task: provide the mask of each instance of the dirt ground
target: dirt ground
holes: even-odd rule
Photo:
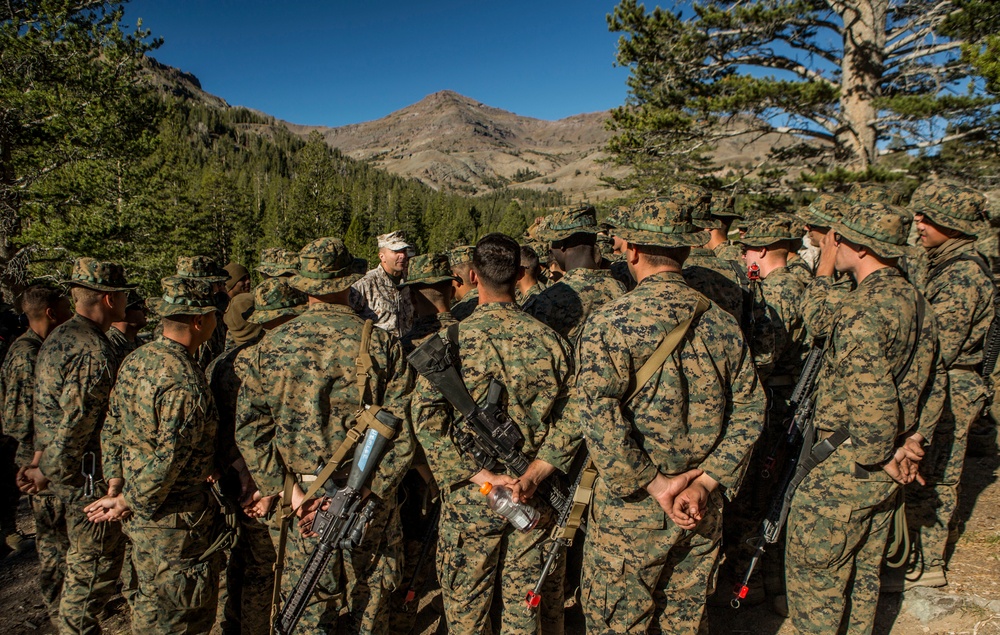
[[[959,596],[958,608],[924,621],[918,618],[917,602],[908,594],[883,594],[874,631],[875,635],[955,634],[1000,635],[1000,614],[995,610],[1000,604],[1000,459],[995,456],[968,459],[962,486],[961,533],[949,564],[949,585],[932,597]],[[0,614],[4,615],[2,631],[14,635],[57,632],[48,622],[36,585],[37,559],[33,551],[0,561]],[[712,635],[791,635],[792,629],[788,622],[763,606],[735,610],[725,607],[710,607],[710,631]],[[417,585],[422,591],[412,610],[398,609],[394,615],[394,634],[409,633],[427,635],[447,632],[441,614],[440,596],[432,579],[421,582],[419,577]],[[120,597],[108,605],[102,627],[107,634],[129,633],[127,607]],[[567,607],[566,634],[584,633],[583,623],[578,607]],[[30,533],[34,530],[26,500],[22,500],[19,522],[23,532]],[[408,546],[414,561],[420,545],[413,543]],[[402,607],[402,592],[396,606]],[[985,607],[991,600],[994,611]]]

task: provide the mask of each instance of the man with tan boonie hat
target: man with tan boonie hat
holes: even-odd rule
[[[410,263],[409,273],[406,281],[401,284],[410,288],[415,314],[413,325],[408,333],[404,334],[402,340],[404,351],[408,354],[426,338],[457,322],[451,313],[451,303],[454,292],[454,282],[459,279],[453,274],[448,255],[443,253],[417,255]]]
[[[256,271],[265,277],[281,277],[294,275],[298,265],[298,253],[293,251],[277,248],[266,248],[261,251],[260,263],[256,269]]]
[[[464,245],[451,249],[448,254],[449,262],[453,274],[456,278],[455,283],[454,303],[451,309],[451,314],[456,320],[460,321],[472,314],[478,304],[479,296],[476,275],[472,267],[472,261],[474,246],[470,245]]]
[[[593,311],[578,342],[577,359],[583,360],[566,412],[573,412],[598,470],[583,566],[583,608],[588,624],[598,624],[597,630],[618,632],[654,630],[654,619],[664,632],[697,633],[704,617],[705,599],[720,548],[722,497],[735,490],[763,421],[764,401],[743,336],[733,318],[687,285],[680,271],[691,247],[705,243],[705,233],[691,221],[691,206],[684,201],[664,197],[639,201],[611,232],[625,241],[625,257],[638,283],[635,290]],[[662,349],[666,363],[652,363],[648,381],[637,383],[635,375],[672,332],[678,340],[675,350]],[[620,522],[626,517],[645,519],[641,527]],[[620,606],[649,608],[619,611]]]
[[[34,412],[36,466],[24,472],[21,490],[32,495],[47,489],[52,492],[54,507],[65,511],[62,540],[69,546],[65,556],[65,575],[57,621],[60,632],[97,631],[101,612],[113,595],[124,557],[124,540],[119,523],[96,525],[88,521],[84,506],[111,488],[120,487],[112,478],[120,475],[106,473],[101,460],[101,433],[107,413],[109,395],[118,369],[118,359],[105,333],[113,322],[124,319],[128,291],[136,285],[127,283],[122,265],[84,257],[75,262],[68,282],[74,302],[74,316],[53,330],[41,345],[35,367]],[[81,474],[81,465],[93,477],[94,493],[85,492],[84,486],[91,482]]]
[[[946,380],[938,371],[937,322],[918,291],[904,278],[896,263],[905,253],[910,217],[903,209],[880,203],[854,204],[832,228],[836,241],[836,269],[855,278],[857,286],[840,305],[826,347],[824,365],[815,390],[814,424],[818,435],[836,449],[799,484],[791,503],[787,526],[786,573],[790,617],[796,632],[826,632],[834,625],[850,624],[851,630],[871,630],[879,593],[879,574],[901,485],[913,479],[924,452],[921,446],[930,437],[944,402],[936,393]]]
[[[405,417],[408,367],[399,341],[381,328],[372,328],[348,305],[352,284],[362,276],[352,273],[354,258],[339,238],[320,238],[306,245],[299,253],[299,268],[288,284],[309,296],[309,306],[300,316],[273,330],[252,349],[243,352],[239,359],[247,361],[237,405],[236,441],[263,498],[283,492],[286,474],[296,480],[289,502],[297,505],[304,496],[302,481],[314,477],[318,466],[334,454],[353,426],[360,404],[380,406],[396,416]],[[326,592],[306,608],[300,627],[319,632],[335,632],[339,628],[357,632],[386,632],[392,577],[400,574],[402,540],[395,489],[412,460],[414,445],[412,427],[402,425],[379,464],[370,488],[379,503],[362,544],[347,556],[336,550],[318,583]],[[297,523],[291,522],[288,534],[283,592],[290,593],[316,542],[302,534]],[[297,514],[305,518],[323,502],[320,498],[302,502]],[[359,362],[363,368],[369,355],[372,371],[359,377]],[[364,335],[370,328],[370,341],[363,351]]]
[[[564,209],[553,215],[541,237],[549,242],[553,258],[565,273],[558,281],[540,292],[524,304],[524,310],[550,327],[574,345],[586,319],[595,308],[608,301],[616,299],[626,292],[625,286],[614,278],[610,270],[601,268],[597,246],[597,224],[595,207],[588,205]]]
[[[274,323],[285,318],[291,319],[301,314],[306,308],[308,301],[307,295],[301,291],[290,286],[287,279],[278,280],[270,279],[264,281],[254,289],[253,296],[254,300],[253,311],[247,320],[260,325],[269,330],[279,325]]]
[[[938,424],[921,473],[927,482],[927,487],[910,486],[906,488],[907,523],[918,541],[913,543],[920,552],[922,569],[905,573],[905,581],[897,590],[920,586],[939,587],[947,584],[946,571],[949,536],[959,499],[959,485],[967,451],[993,454],[996,450],[995,441],[988,432],[992,426],[977,426],[987,395],[986,384],[980,374],[988,332],[994,319],[996,290],[991,269],[976,249],[975,236],[986,227],[985,212],[988,202],[984,195],[957,182],[938,180],[923,184],[914,193],[908,209],[913,212],[921,246],[926,254],[928,269],[923,289],[932,310],[939,318],[939,339],[942,360],[949,378],[945,410]]]
[[[816,264],[816,269],[813,281],[809,283],[803,296],[801,309],[804,323],[811,337],[818,338],[827,336],[832,325],[832,320],[840,304],[855,286],[852,276],[836,271],[835,264],[837,247],[831,229],[856,202],[838,195],[821,194],[804,209],[799,212],[799,216],[805,223],[807,232],[806,239],[815,247],[820,249],[820,256]]]
[[[372,319],[378,327],[400,337],[409,330],[413,317],[413,309],[408,288],[398,286],[406,278],[409,259],[413,254],[413,247],[406,239],[404,232],[395,231],[378,236],[378,246],[379,264],[354,284],[355,292],[352,296],[351,304],[358,313],[367,319]]]
[[[107,469],[123,479],[120,495],[107,496],[85,508],[94,522],[116,520],[129,514],[136,516],[127,526],[132,545],[131,560],[137,574],[139,588],[132,601],[132,627],[138,632],[169,630],[209,631],[215,616],[221,553],[202,559],[192,555],[207,553],[219,534],[216,520],[220,511],[207,479],[217,472],[218,414],[205,378],[193,355],[215,329],[217,309],[211,283],[203,278],[174,276],[162,279],[163,294],[155,308],[164,321],[163,336],[133,352],[122,365],[112,397],[102,445]]]

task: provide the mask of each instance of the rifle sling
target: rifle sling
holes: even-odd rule
[[[710,306],[709,300],[703,296],[700,296],[694,310],[690,316],[671,330],[661,342],[657,348],[638,371],[635,376],[633,389],[622,398],[622,403],[628,403],[650,379],[664,364],[668,358],[679,346],[695,319],[707,310]]]
[[[580,527],[586,510],[591,501],[593,494],[593,487],[598,475],[594,461],[589,461],[583,471],[579,483],[573,493],[572,506],[566,522],[563,526],[554,525],[550,538],[554,540],[565,540],[567,545],[571,544],[576,532]]]

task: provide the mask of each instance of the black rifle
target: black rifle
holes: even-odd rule
[[[441,503],[439,499],[435,506],[426,528],[421,543],[421,551],[415,566],[408,580],[404,586],[405,592],[405,596],[402,607],[404,611],[408,610],[408,606],[416,597],[418,588],[414,585],[434,544],[437,531],[441,508]]]
[[[807,357],[801,374],[790,399],[790,404],[795,410],[789,422],[784,443],[788,450],[789,459],[785,466],[769,510],[762,523],[759,536],[752,540],[755,550],[747,570],[741,582],[734,590],[734,598],[731,603],[734,608],[739,608],[741,600],[745,599],[749,589],[748,584],[751,576],[767,545],[774,545],[778,540],[786,520],[792,498],[799,483],[813,466],[809,460],[815,440],[815,431],[812,425],[812,419],[814,402],[812,398],[825,349],[822,345],[814,344]],[[765,462],[765,470],[774,468],[774,462],[768,469],[767,464],[773,457],[768,457]]]
[[[477,404],[469,392],[453,362],[448,346],[440,336],[432,336],[414,350],[407,358],[416,371],[433,385],[463,417],[463,426],[472,433],[455,426],[452,433],[459,448],[472,455],[480,468],[494,472],[504,467],[520,478],[527,470],[532,460],[522,451],[524,437],[501,405],[505,386],[494,378],[490,379],[487,397],[483,404]],[[559,514],[573,502],[553,485],[553,479],[545,479],[537,487],[538,494],[550,503]]]
[[[587,449],[583,447],[575,459],[578,469],[569,493],[575,498],[570,503],[560,511],[556,525],[546,546],[546,559],[538,580],[533,589],[528,592],[525,599],[527,611],[531,612],[537,608],[541,602],[541,590],[559,554],[572,545],[576,529],[568,533],[566,529],[576,500],[576,493],[590,464],[590,458]]]
[[[786,421],[786,433],[775,445],[763,463],[761,476],[767,480],[774,475],[782,448],[787,448],[789,455],[798,452],[798,445],[801,441],[801,435],[796,420],[800,406],[811,397],[822,362],[824,349],[821,342],[812,346],[806,358],[800,375],[789,400],[789,409],[794,415]]]
[[[303,569],[299,579],[276,619],[275,630],[281,635],[288,635],[293,632],[334,552],[338,550],[349,550],[358,546],[363,539],[367,525],[374,516],[377,504],[374,497],[365,497],[363,491],[378,465],[389,439],[370,427],[356,448],[351,469],[345,487],[338,488],[329,481],[325,490],[331,497],[328,509],[317,511],[311,531],[319,535],[318,542]],[[375,417],[391,430],[396,431],[401,421],[385,410],[380,410]]]

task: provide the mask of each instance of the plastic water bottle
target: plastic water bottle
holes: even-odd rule
[[[522,532],[527,532],[534,528],[538,521],[540,516],[539,512],[529,505],[514,500],[510,490],[503,486],[495,487],[488,482],[481,486],[480,491],[486,497],[490,508],[506,518],[514,528]]]

